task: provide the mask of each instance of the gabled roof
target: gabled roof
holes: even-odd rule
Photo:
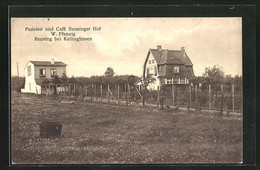
[[[51,61],[28,61],[34,64],[36,66],[66,66],[66,64],[60,61],[55,61],[54,64],[51,64]]]
[[[151,52],[155,59],[158,65],[159,64],[178,64],[193,65],[191,61],[187,55],[185,52],[183,57],[181,51],[182,50],[176,50],[160,49],[162,50],[156,49],[150,49]]]

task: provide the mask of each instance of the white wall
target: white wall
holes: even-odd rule
[[[22,89],[21,88],[21,92],[26,93],[30,93],[41,94],[41,86],[37,85],[35,81],[35,77],[34,66],[31,62],[29,62],[26,67],[25,70],[25,85],[24,87],[26,88]],[[28,76],[28,67],[31,66],[31,74],[32,75]]]
[[[153,83],[149,84],[147,88],[149,89],[147,90],[157,90],[157,87],[161,85],[160,84],[158,77],[157,79],[158,74],[158,69],[156,61],[154,57],[150,51],[146,65],[145,72],[145,77],[147,74],[147,68],[149,68],[149,74],[153,74],[153,77],[156,78],[156,81]],[[154,75],[155,71],[154,73],[154,67],[156,67],[157,72],[157,76]],[[151,64],[149,64],[149,59],[151,62]],[[154,63],[152,63],[152,60],[154,60]],[[152,71],[151,69],[152,67]]]

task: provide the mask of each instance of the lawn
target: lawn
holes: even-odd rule
[[[11,140],[12,162],[16,164],[122,164],[169,164],[192,163],[237,163],[242,162],[242,122],[241,118],[237,118],[218,116],[211,116],[194,112],[181,111],[177,112],[170,112],[153,108],[147,108],[128,106],[120,106],[77,101],[72,103],[66,102],[59,102],[60,97],[17,93],[12,92],[11,105]],[[57,121],[62,123],[62,137],[50,139],[39,138],[39,124],[43,121]]]

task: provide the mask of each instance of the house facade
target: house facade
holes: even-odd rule
[[[52,61],[29,61],[26,66],[25,69],[25,84],[24,89],[21,89],[21,92],[28,93],[42,94],[42,82],[47,79],[53,79],[56,75],[60,77],[64,74],[66,74],[66,64],[60,61],[54,61],[52,58]]]
[[[162,47],[157,45],[157,49],[149,49],[148,52],[147,56],[144,63],[143,72],[143,77],[147,77],[149,75],[155,78],[155,80],[153,83],[149,84],[148,89],[151,90],[156,90],[165,84],[172,84],[185,85],[189,84],[189,82],[190,78],[195,77],[193,69],[193,65],[190,59],[186,53],[184,47],[181,48],[181,50],[174,50],[162,49]]]

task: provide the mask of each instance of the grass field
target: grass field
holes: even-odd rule
[[[169,112],[152,108],[118,106],[77,101],[72,104],[68,103],[58,103],[59,99],[54,96],[49,96],[28,94],[24,94],[12,92],[11,109],[11,136],[12,162],[18,164],[111,164],[166,164],[195,163],[238,163],[242,161],[242,120],[217,116],[209,116],[205,114],[199,114],[195,112],[189,113],[185,111],[173,112]],[[43,121],[57,121],[62,123],[62,138],[44,139],[39,137],[39,124]]]

